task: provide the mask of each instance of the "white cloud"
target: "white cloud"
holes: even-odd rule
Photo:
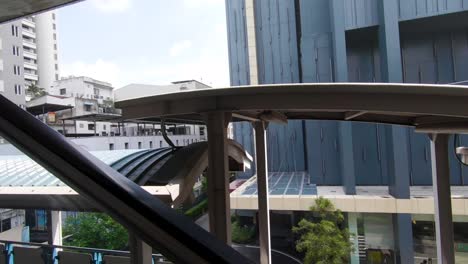
[[[153,84],[163,84],[180,80],[194,79],[202,82],[214,87],[225,87],[229,85],[229,68],[227,55],[223,49],[216,49],[212,47],[208,47],[198,52],[197,56],[189,58],[185,58],[180,60],[174,60],[156,65],[150,63],[138,77],[145,81],[146,83]]]
[[[173,44],[169,51],[171,56],[178,56],[186,50],[190,48],[192,46],[192,42],[188,40],[182,40],[184,41],[177,42]]]
[[[122,12],[130,8],[131,4],[131,0],[90,0],[90,3],[96,8],[101,11],[106,12],[113,13],[117,13]]]
[[[119,67],[114,63],[105,61],[99,58],[96,62],[92,63],[88,63],[80,61],[76,61],[72,63],[68,64],[63,64],[61,71],[63,77],[74,76],[85,76],[93,78],[101,81],[110,82],[114,85],[121,85],[120,80],[118,79],[121,75],[121,71]]]
[[[209,6],[216,5],[224,5],[224,0],[184,0],[183,3],[183,5],[187,8],[198,8],[202,7],[205,8]]]

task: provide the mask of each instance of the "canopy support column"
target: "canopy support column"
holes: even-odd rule
[[[97,125],[95,120],[94,123],[94,135],[92,136],[96,136],[97,127],[95,126]]]
[[[260,257],[260,264],[267,264],[271,263],[270,227],[269,206],[269,201],[268,197],[269,193],[268,186],[268,171],[267,152],[266,131],[267,123],[262,121],[258,122],[254,122],[255,140],[255,146],[257,173],[258,199],[258,217],[259,235]]]
[[[431,142],[432,173],[434,204],[434,213],[436,234],[437,256],[439,264],[451,264],[455,263],[454,252],[454,240],[451,201],[450,178],[448,144],[449,134],[430,134]]]
[[[210,112],[205,114],[208,136],[208,171],[207,176],[208,208],[210,228],[210,232],[214,234],[219,239],[229,245],[231,244],[231,230],[230,207],[229,178],[228,164],[227,147],[227,126],[230,120],[230,114],[223,112]]]
[[[62,216],[61,211],[49,211],[47,214],[50,220],[50,227],[51,229],[49,233],[49,244],[61,246],[63,242],[62,241]]]
[[[135,235],[134,234],[130,234],[129,238],[129,242],[131,258],[131,264],[152,264],[152,248]]]

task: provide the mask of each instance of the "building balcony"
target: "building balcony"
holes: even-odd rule
[[[122,113],[121,109],[118,109],[110,107],[99,107],[98,109],[98,113],[101,114],[116,114],[121,115]]]
[[[31,80],[38,81],[38,76],[35,74],[33,74],[25,72],[24,75],[24,79],[27,80]]]
[[[23,51],[23,56],[26,58],[37,60],[37,54],[27,51]]]
[[[25,36],[32,38],[36,38],[36,33],[34,31],[25,29],[26,28],[22,28],[22,35]]]
[[[33,49],[36,49],[37,47],[36,43],[32,41],[28,40],[27,40],[23,38],[23,46]]]
[[[37,69],[37,64],[34,63],[24,62],[24,68],[27,69],[36,70],[37,72],[38,67]]]
[[[31,19],[33,18],[23,18],[21,22],[22,22],[22,24],[32,28],[35,28],[35,22]]]

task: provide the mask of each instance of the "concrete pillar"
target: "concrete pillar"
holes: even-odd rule
[[[357,219],[358,215],[355,213],[348,213],[348,225],[349,233],[355,236],[352,239],[353,244],[354,252],[351,253],[350,260],[350,264],[359,264],[359,254],[358,233],[358,228]]]
[[[249,69],[249,73],[250,85],[258,85],[259,83],[258,67],[256,40],[256,32],[255,27],[256,29],[255,14],[255,0],[245,0],[245,14],[247,33],[247,40]]]
[[[397,199],[410,199],[410,154],[408,146],[409,142],[409,135],[408,128],[397,126],[391,126],[388,130],[390,133],[386,136],[388,149],[387,161],[389,173],[389,193]],[[395,240],[395,250],[397,263],[409,263],[414,261],[413,243],[412,222],[411,214],[392,214]]]
[[[379,19],[379,43],[381,67],[382,80],[388,82],[403,82],[401,52],[400,44],[399,25],[398,0],[386,0],[384,1],[378,1]]]
[[[62,244],[62,216],[61,211],[51,211],[50,214],[51,223],[50,228],[51,226],[50,235],[51,239],[50,243],[54,245],[58,245],[61,246]]]
[[[413,263],[414,261],[414,251],[412,227],[412,219],[411,214],[392,214],[393,228],[395,240],[395,257],[398,264]]]
[[[152,248],[147,244],[137,237],[136,235],[130,234],[129,237],[129,241],[131,260],[131,264],[152,264]]]
[[[347,55],[346,50],[345,23],[344,0],[329,0],[330,9],[329,7],[330,12],[331,26],[332,35],[333,39],[332,44],[333,42],[333,82],[344,82],[348,81]]]
[[[333,41],[333,80],[335,82],[348,82],[347,54],[346,49],[345,24],[344,0],[329,0],[330,23]],[[343,185],[345,193],[349,195],[353,195],[356,193],[355,182],[354,156],[353,153],[353,141],[352,130],[353,124],[343,122],[338,124],[338,130],[341,143],[341,148],[340,152],[341,156],[341,169]]]
[[[208,136],[208,165],[207,182],[208,204],[208,210],[210,226],[210,232],[214,234],[217,238],[229,245],[231,244],[231,230],[230,207],[229,178],[228,167],[227,144],[227,127],[230,117],[226,112],[211,112],[205,114]]]
[[[390,133],[387,137],[388,152],[387,159],[389,174],[389,193],[396,198],[403,199],[410,199],[410,154],[408,144],[409,146],[409,135],[408,128],[393,125],[389,129]]]
[[[257,172],[258,204],[259,235],[260,257],[260,264],[266,264],[271,263],[270,227],[269,210],[269,204],[268,175],[267,149],[266,134],[266,122],[254,122],[255,140],[255,147]]]
[[[455,259],[454,256],[454,240],[451,202],[450,177],[448,143],[449,135],[445,134],[432,134],[431,139],[432,176],[434,197],[434,212],[436,235],[436,239],[438,264],[453,264]]]
[[[349,122],[339,122],[339,128],[340,142],[341,168],[343,186],[345,194],[352,195],[356,195],[356,188],[355,169],[354,165],[353,142],[353,137],[352,128],[353,124]]]
[[[379,45],[381,60],[381,69],[382,81],[389,82],[403,82],[399,27],[398,22],[398,0],[387,0],[383,1],[378,1],[379,19]],[[393,126],[386,129],[387,134],[388,160],[389,176],[390,180],[389,189],[390,194],[399,199],[410,199],[410,156],[408,146],[409,142],[408,133],[408,129],[403,127]],[[393,217],[396,256],[398,263],[414,263],[413,241],[411,215],[409,214],[394,214]]]

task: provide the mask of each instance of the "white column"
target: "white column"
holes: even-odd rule
[[[131,264],[152,264],[152,248],[147,244],[137,237],[136,235],[130,234],[129,237],[129,242],[131,258]]]
[[[246,23],[247,33],[248,55],[249,68],[250,78],[250,85],[258,85],[258,75],[257,58],[256,43],[255,20],[254,0],[245,0]]]
[[[448,143],[449,135],[445,134],[433,134],[431,137],[432,174],[434,198],[434,212],[436,235],[436,239],[438,264],[453,264],[455,259],[454,256],[454,250],[453,227],[451,202],[450,179]]]
[[[61,211],[51,211],[51,228],[50,233],[51,231],[52,244],[61,246],[62,244],[62,216]]]
[[[205,115],[208,135],[208,165],[207,182],[208,204],[208,209],[210,228],[210,232],[214,234],[217,238],[229,245],[231,244],[231,228],[230,205],[229,181],[227,147],[227,126],[230,119],[228,115],[224,112],[210,112]]]
[[[255,138],[257,175],[258,197],[258,215],[260,256],[260,263],[263,264],[271,263],[270,227],[269,209],[268,188],[268,171],[266,135],[266,122],[254,122]]]
[[[348,226],[350,234],[353,234],[354,236],[352,239],[353,246],[354,250],[355,251],[351,253],[350,262],[352,264],[359,264],[359,246],[358,233],[357,218],[357,214],[355,213],[348,213]]]

